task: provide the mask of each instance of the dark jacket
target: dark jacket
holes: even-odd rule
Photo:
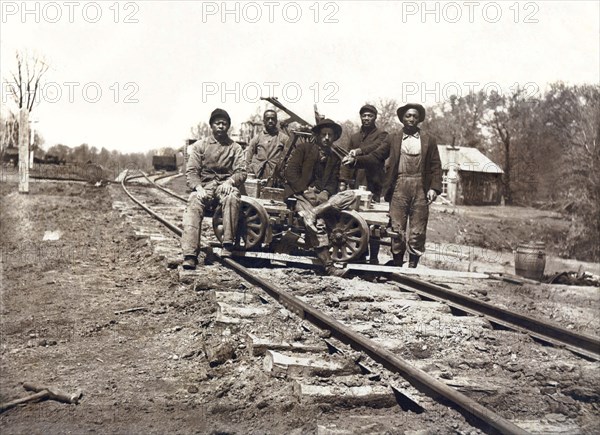
[[[442,192],[442,168],[437,143],[435,138],[420,131],[421,147],[421,155],[423,156],[422,173],[423,186],[425,194],[430,189],[434,189],[438,195]],[[384,199],[389,202],[391,200],[398,176],[398,171],[403,134],[401,131],[392,138],[387,171],[386,172],[384,187]]]
[[[376,127],[365,135],[362,130],[352,135],[347,150],[360,149],[360,153],[356,158],[356,164],[352,167],[342,166],[340,173],[340,179],[347,181],[356,180],[357,176],[356,169],[364,169],[367,180],[371,180],[380,186],[383,183],[385,158],[381,159],[369,159],[368,155],[380,148],[389,150],[389,143],[390,139],[387,132]]]
[[[285,170],[286,185],[284,194],[286,198],[298,193],[302,193],[311,185],[316,186],[319,191],[326,190],[330,196],[337,193],[339,178],[339,173],[341,161],[333,152],[328,156],[322,178],[318,180],[314,178],[315,170],[315,166],[318,162],[319,158],[319,151],[317,143],[305,142],[297,145],[293,151],[287,163]]]

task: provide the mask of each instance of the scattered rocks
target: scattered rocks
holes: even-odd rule
[[[226,342],[220,344],[215,347],[209,347],[205,348],[205,352],[210,366],[213,367],[220,365],[231,359],[235,359],[236,355],[235,351],[237,346],[231,342]]]
[[[189,387],[188,385],[187,391],[191,394],[195,394],[199,392],[199,391],[198,387],[194,385],[190,385]]]

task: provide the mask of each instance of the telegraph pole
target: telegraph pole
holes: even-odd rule
[[[30,144],[29,121],[28,123],[29,113],[26,108],[21,108],[19,115],[19,182],[19,193],[29,193],[29,161],[30,157],[29,152]]]

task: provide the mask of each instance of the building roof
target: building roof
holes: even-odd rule
[[[493,162],[476,148],[445,145],[438,145],[439,152],[443,170],[447,170],[453,167],[460,171],[495,173],[501,174],[503,171],[499,165]]]

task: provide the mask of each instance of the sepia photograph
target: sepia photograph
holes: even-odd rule
[[[194,1],[188,0],[0,1],[0,7],[0,431],[4,434],[223,434],[360,435],[600,434],[600,1],[478,1]]]

